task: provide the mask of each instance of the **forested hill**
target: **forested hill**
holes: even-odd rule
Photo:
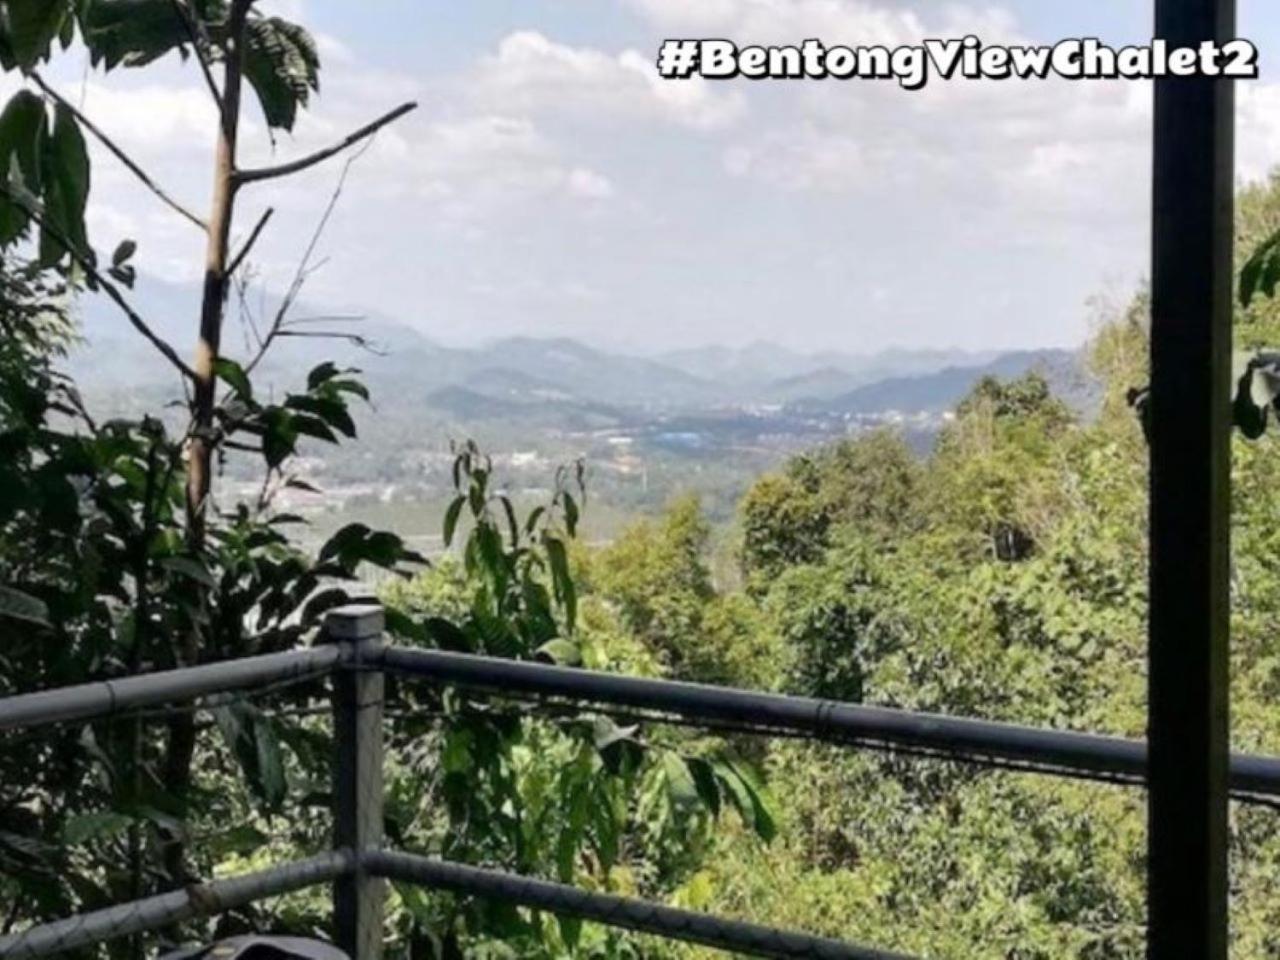
[[[888,377],[827,399],[811,398],[801,402],[804,407],[854,414],[867,414],[887,410],[910,412],[939,412],[953,409],[979,379],[989,376],[1004,378],[1018,377],[1031,370],[1038,372],[1052,385],[1055,394],[1077,409],[1086,410],[1092,407],[1097,395],[1096,385],[1085,374],[1075,353],[1062,350],[1039,350],[1035,351],[1017,351],[1000,354],[988,362],[975,366],[949,366],[940,370],[917,375]]]

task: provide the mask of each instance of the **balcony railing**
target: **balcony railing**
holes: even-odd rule
[[[334,849],[328,853],[234,878],[220,879],[0,936],[0,959],[44,957],[115,938],[137,935],[318,884],[332,884],[334,940],[356,960],[373,960],[382,954],[384,888],[386,879],[498,901],[756,956],[884,960],[896,954],[768,927],[386,848],[382,834],[384,687],[387,673],[411,682],[470,689],[573,707],[593,706],[625,710],[641,718],[690,722],[715,730],[801,738],[861,749],[884,749],[1088,780],[1143,784],[1147,775],[1147,745],[1138,741],[702,685],[631,677],[580,669],[383,644],[383,611],[374,605],[333,610],[326,619],[323,644],[309,648],[0,699],[0,732],[125,715],[181,701],[216,706],[224,695],[331,672],[333,680],[334,755],[333,759]],[[1243,802],[1280,803],[1280,758],[1236,755],[1230,761],[1231,792]]]

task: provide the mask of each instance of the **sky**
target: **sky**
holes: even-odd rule
[[[601,346],[640,352],[765,340],[799,350],[946,347],[989,349],[1079,345],[1108,305],[1121,304],[1143,283],[1149,254],[1151,86],[1128,81],[954,81],[911,92],[886,82],[661,80],[652,66],[663,37],[726,37],[744,43],[900,43],[975,33],[989,44],[1095,36],[1116,44],[1150,40],[1151,0],[928,2],[921,0],[504,0],[263,0],[262,8],[304,23],[317,37],[323,62],[320,94],[293,133],[270,139],[254,104],[242,133],[246,164],[285,160],[325,145],[406,99],[419,109],[386,131],[354,163],[317,251],[323,265],[308,275],[305,298],[325,308],[393,318],[445,343],[466,344],[512,335],[569,336]],[[50,77],[175,194],[198,210],[208,205],[214,110],[196,69],[172,59],[142,70],[96,73],[74,49],[49,70]],[[96,148],[89,237],[104,252],[126,237],[137,239],[140,280],[195,281],[201,272],[203,238],[145,192],[108,156]],[[253,255],[258,285],[273,289],[287,283],[344,168],[333,160],[293,180],[253,186],[242,193],[235,234],[243,236],[268,204],[277,211]],[[1272,0],[1241,0],[1240,31],[1261,49],[1261,79],[1239,88],[1237,178],[1261,178],[1280,158],[1280,80],[1269,67],[1280,46],[1280,10]]]

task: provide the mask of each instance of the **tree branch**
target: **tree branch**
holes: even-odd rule
[[[234,274],[252,248],[263,229],[274,213],[274,208],[269,207],[265,210],[241,248],[233,257],[226,271],[229,277]]]
[[[212,73],[210,64],[201,46],[201,37],[198,37],[196,24],[182,0],[171,0],[171,4],[189,39],[195,57],[200,67],[210,93],[221,114],[223,107],[223,100]]]
[[[48,96],[69,111],[87,129],[131,172],[162,201],[179,214],[202,230],[207,230],[207,225],[200,217],[190,211],[166,193],[150,176],[145,170],[128,156],[121,148],[74,105],[52,88],[34,69],[28,75],[37,86]]]
[[[309,155],[277,166],[240,170],[235,175],[237,185],[286,176],[301,171],[321,162],[345,150],[376,133],[383,127],[417,108],[417,102],[407,102],[374,121],[355,131],[339,142]]]
[[[367,141],[357,152],[347,157],[341,173],[297,267],[293,278],[256,353],[244,367],[246,374],[251,373],[263,359],[267,352],[278,337],[290,335],[285,329],[288,314],[313,268],[311,262],[319,242],[343,192],[351,169],[369,147]]]
[[[101,287],[126,316],[138,332],[145,338],[188,379],[194,379],[194,372],[180,357],[172,346],[154,332],[114,285],[99,272],[93,262],[76,248],[62,231],[51,223],[43,214],[14,194],[7,186],[0,184],[0,193],[21,207],[44,230],[56,239],[81,269]]]

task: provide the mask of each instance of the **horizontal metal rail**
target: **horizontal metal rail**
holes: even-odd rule
[[[395,672],[415,675],[435,683],[456,685],[503,694],[567,699],[579,703],[606,704],[665,713],[716,724],[727,724],[752,732],[795,735],[826,742],[886,748],[905,748],[952,757],[1085,779],[1144,783],[1147,769],[1147,747],[1143,741],[845,703],[756,692],[707,685],[642,678],[586,670],[443,651],[389,647],[381,655],[382,666]],[[1244,801],[1280,797],[1280,758],[1238,755],[1231,756],[1231,794]]]
[[[191,700],[210,694],[254,687],[324,673],[352,654],[351,645],[328,645],[269,654],[59,688],[0,699],[0,732],[70,721],[90,719],[127,711]]]
[[[800,735],[817,741],[881,748],[898,748],[1085,779],[1144,783],[1148,751],[1143,741],[750,691],[707,685],[643,678],[443,651],[390,647],[363,660],[362,668],[382,668],[439,682],[490,691],[654,711],[764,734]],[[314,675],[357,660],[357,645],[340,643],[79,685],[0,699],[0,732],[98,717]],[[1229,783],[1233,797],[1243,800],[1280,800],[1280,757],[1232,754]]]
[[[72,950],[100,942],[155,930],[197,917],[217,914],[262,899],[333,881],[354,869],[355,857],[350,850],[331,852],[237,877],[216,880],[92,912],[69,917],[0,938],[0,957],[4,960],[26,960]]]
[[[756,924],[725,919],[642,900],[587,891],[567,885],[400,852],[371,851],[362,855],[361,863],[371,874],[461,894],[499,900],[640,932],[754,956],[777,958],[814,958],[818,960],[908,960],[902,955],[853,945],[830,939],[788,932]]]

